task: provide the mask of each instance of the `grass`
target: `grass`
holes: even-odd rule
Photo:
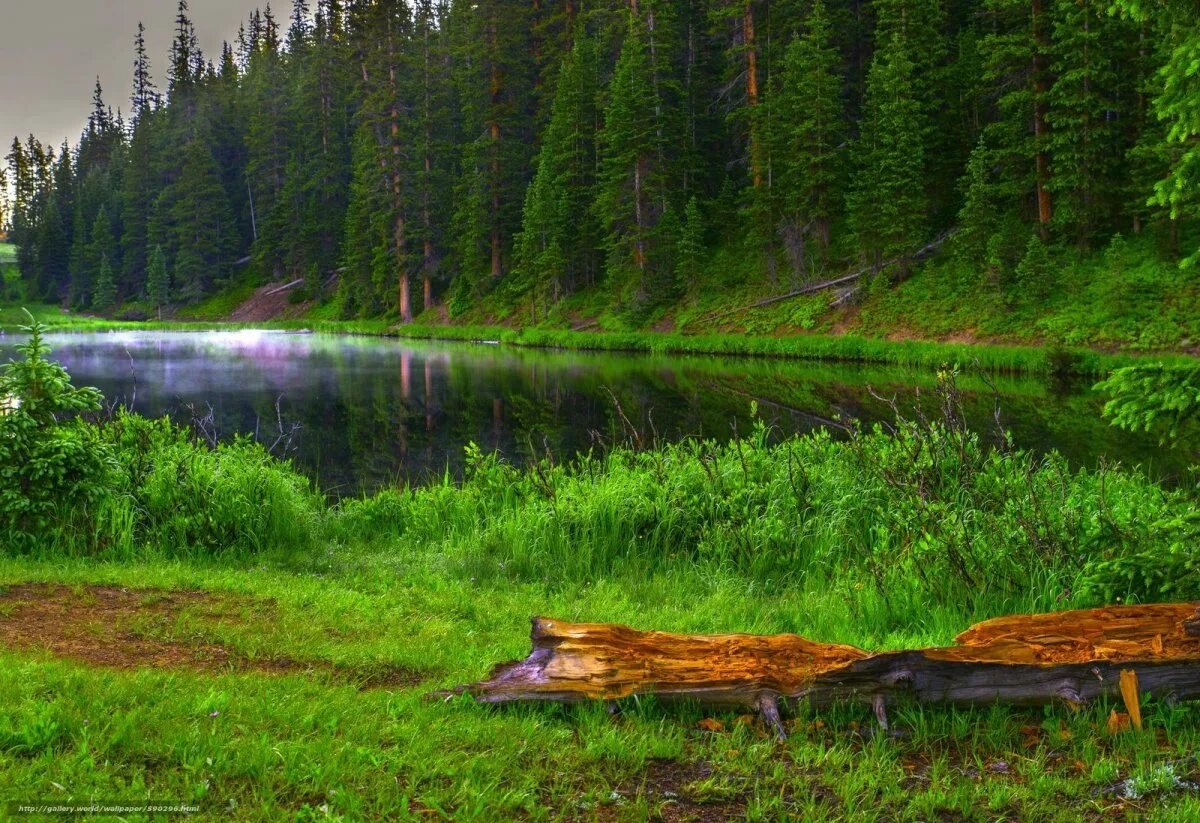
[[[323,552],[317,561],[232,567],[187,563],[0,562],[0,581],[37,581],[210,592],[219,598],[269,600],[267,616],[238,619],[238,606],[216,622],[192,612],[151,630],[174,644],[218,643],[243,655],[411,667],[427,679],[418,685],[363,691],[320,673],[206,673],[187,670],[112,670],[30,653],[0,652],[0,800],[59,802],[174,800],[244,819],[570,819],[594,820],[695,819],[966,820],[1191,819],[1200,811],[1197,795],[1171,779],[1195,780],[1200,717],[1194,707],[1147,706],[1147,733],[1106,733],[1106,704],[1075,713],[1063,709],[958,711],[910,706],[892,711],[899,738],[874,737],[867,710],[849,707],[795,719],[788,743],[776,744],[756,725],[722,713],[700,727],[704,715],[689,707],[662,708],[651,700],[629,703],[615,720],[600,707],[487,709],[463,699],[446,703],[424,699],[430,690],[478,679],[492,663],[526,654],[529,614],[542,613],[680,630],[821,631],[807,599],[785,592],[768,595],[744,579],[695,571],[643,576],[612,575],[549,588],[534,582],[474,581],[441,569],[437,558],[419,551],[366,552],[351,548]],[[945,639],[942,630],[914,625],[912,638]]]

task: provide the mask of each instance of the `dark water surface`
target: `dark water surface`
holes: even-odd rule
[[[462,471],[465,445],[473,442],[519,463],[550,451],[558,461],[638,429],[642,437],[674,440],[691,435],[724,439],[753,427],[752,406],[783,435],[842,425],[848,420],[891,420],[892,411],[871,393],[895,398],[903,411],[920,404],[932,411],[936,375],[924,370],[783,361],[525,350],[480,344],[436,343],[262,331],[136,332],[50,335],[53,356],[68,368],[77,384],[100,387],[109,401],[124,402],[146,416],[170,415],[183,422],[209,414],[220,437],[252,432],[269,446],[298,423],[288,456],[332,494],[348,494]],[[965,374],[958,379],[970,425],[992,436],[996,403],[1016,445],[1042,451],[1056,448],[1077,464],[1092,466],[1102,461],[1141,465],[1155,477],[1174,477],[1184,470],[1186,454],[1163,452],[1152,439],[1114,431],[1100,419],[1101,400],[1089,391],[1090,381],[1072,384],[1041,378],[995,378],[994,390],[981,378]],[[8,361],[19,338],[0,336],[0,362]]]

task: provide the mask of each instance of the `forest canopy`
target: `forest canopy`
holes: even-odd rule
[[[1199,253],[1180,240],[1200,210],[1200,42],[1195,3],[1092,0],[417,0],[295,0],[287,21],[267,7],[255,11],[218,56],[201,53],[186,0],[179,0],[173,43],[158,82],[140,25],[133,39],[133,92],[126,112],[112,110],[97,79],[89,123],[75,146],[44,147],[35,136],[13,140],[7,157],[11,231],[27,297],[101,311],[131,300],[155,306],[194,302],[221,290],[247,266],[262,279],[302,280],[309,296],[336,299],[343,316],[412,316],[440,301],[459,314],[491,295],[541,311],[582,290],[602,286],[611,305],[636,316],[706,286],[703,260],[714,247],[736,245],[764,283],[809,281],[856,266],[902,278],[914,267],[913,253],[941,237],[984,278],[1023,277],[1044,267],[1047,243],[1090,252],[1117,234],[1152,233],[1162,254],[1191,266]]]

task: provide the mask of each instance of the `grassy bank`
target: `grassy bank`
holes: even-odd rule
[[[1185,354],[1163,353],[1154,355],[1032,345],[1021,346],[980,343],[952,343],[916,340],[897,341],[849,335],[798,334],[790,337],[759,337],[742,334],[682,334],[655,332],[599,332],[533,328],[518,329],[496,326],[413,325],[392,327],[388,332],[406,338],[481,341],[526,347],[669,354],[738,356],[880,364],[933,369],[956,363],[961,369],[1003,373],[1100,375],[1120,367],[1145,362],[1191,362],[1195,359]],[[320,324],[317,329],[335,331],[341,327],[337,323]]]

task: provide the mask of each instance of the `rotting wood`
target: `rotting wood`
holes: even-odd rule
[[[906,695],[920,702],[962,705],[1083,703],[1105,695],[1123,696],[1127,704],[1146,694],[1182,700],[1200,698],[1200,610],[1195,603],[1127,606],[998,618],[974,625],[957,637],[955,646],[872,653],[847,645],[818,643],[796,635],[684,635],[638,630],[615,624],[570,623],[541,617],[533,619],[532,652],[526,659],[496,666],[487,679],[441,695],[467,693],[480,702],[544,701],[565,703],[598,700],[610,702],[637,695],[653,695],[664,700],[693,700],[703,705],[756,710],[779,736],[784,732],[778,713],[806,700],[817,708],[843,700],[869,703],[885,729],[887,704]]]

